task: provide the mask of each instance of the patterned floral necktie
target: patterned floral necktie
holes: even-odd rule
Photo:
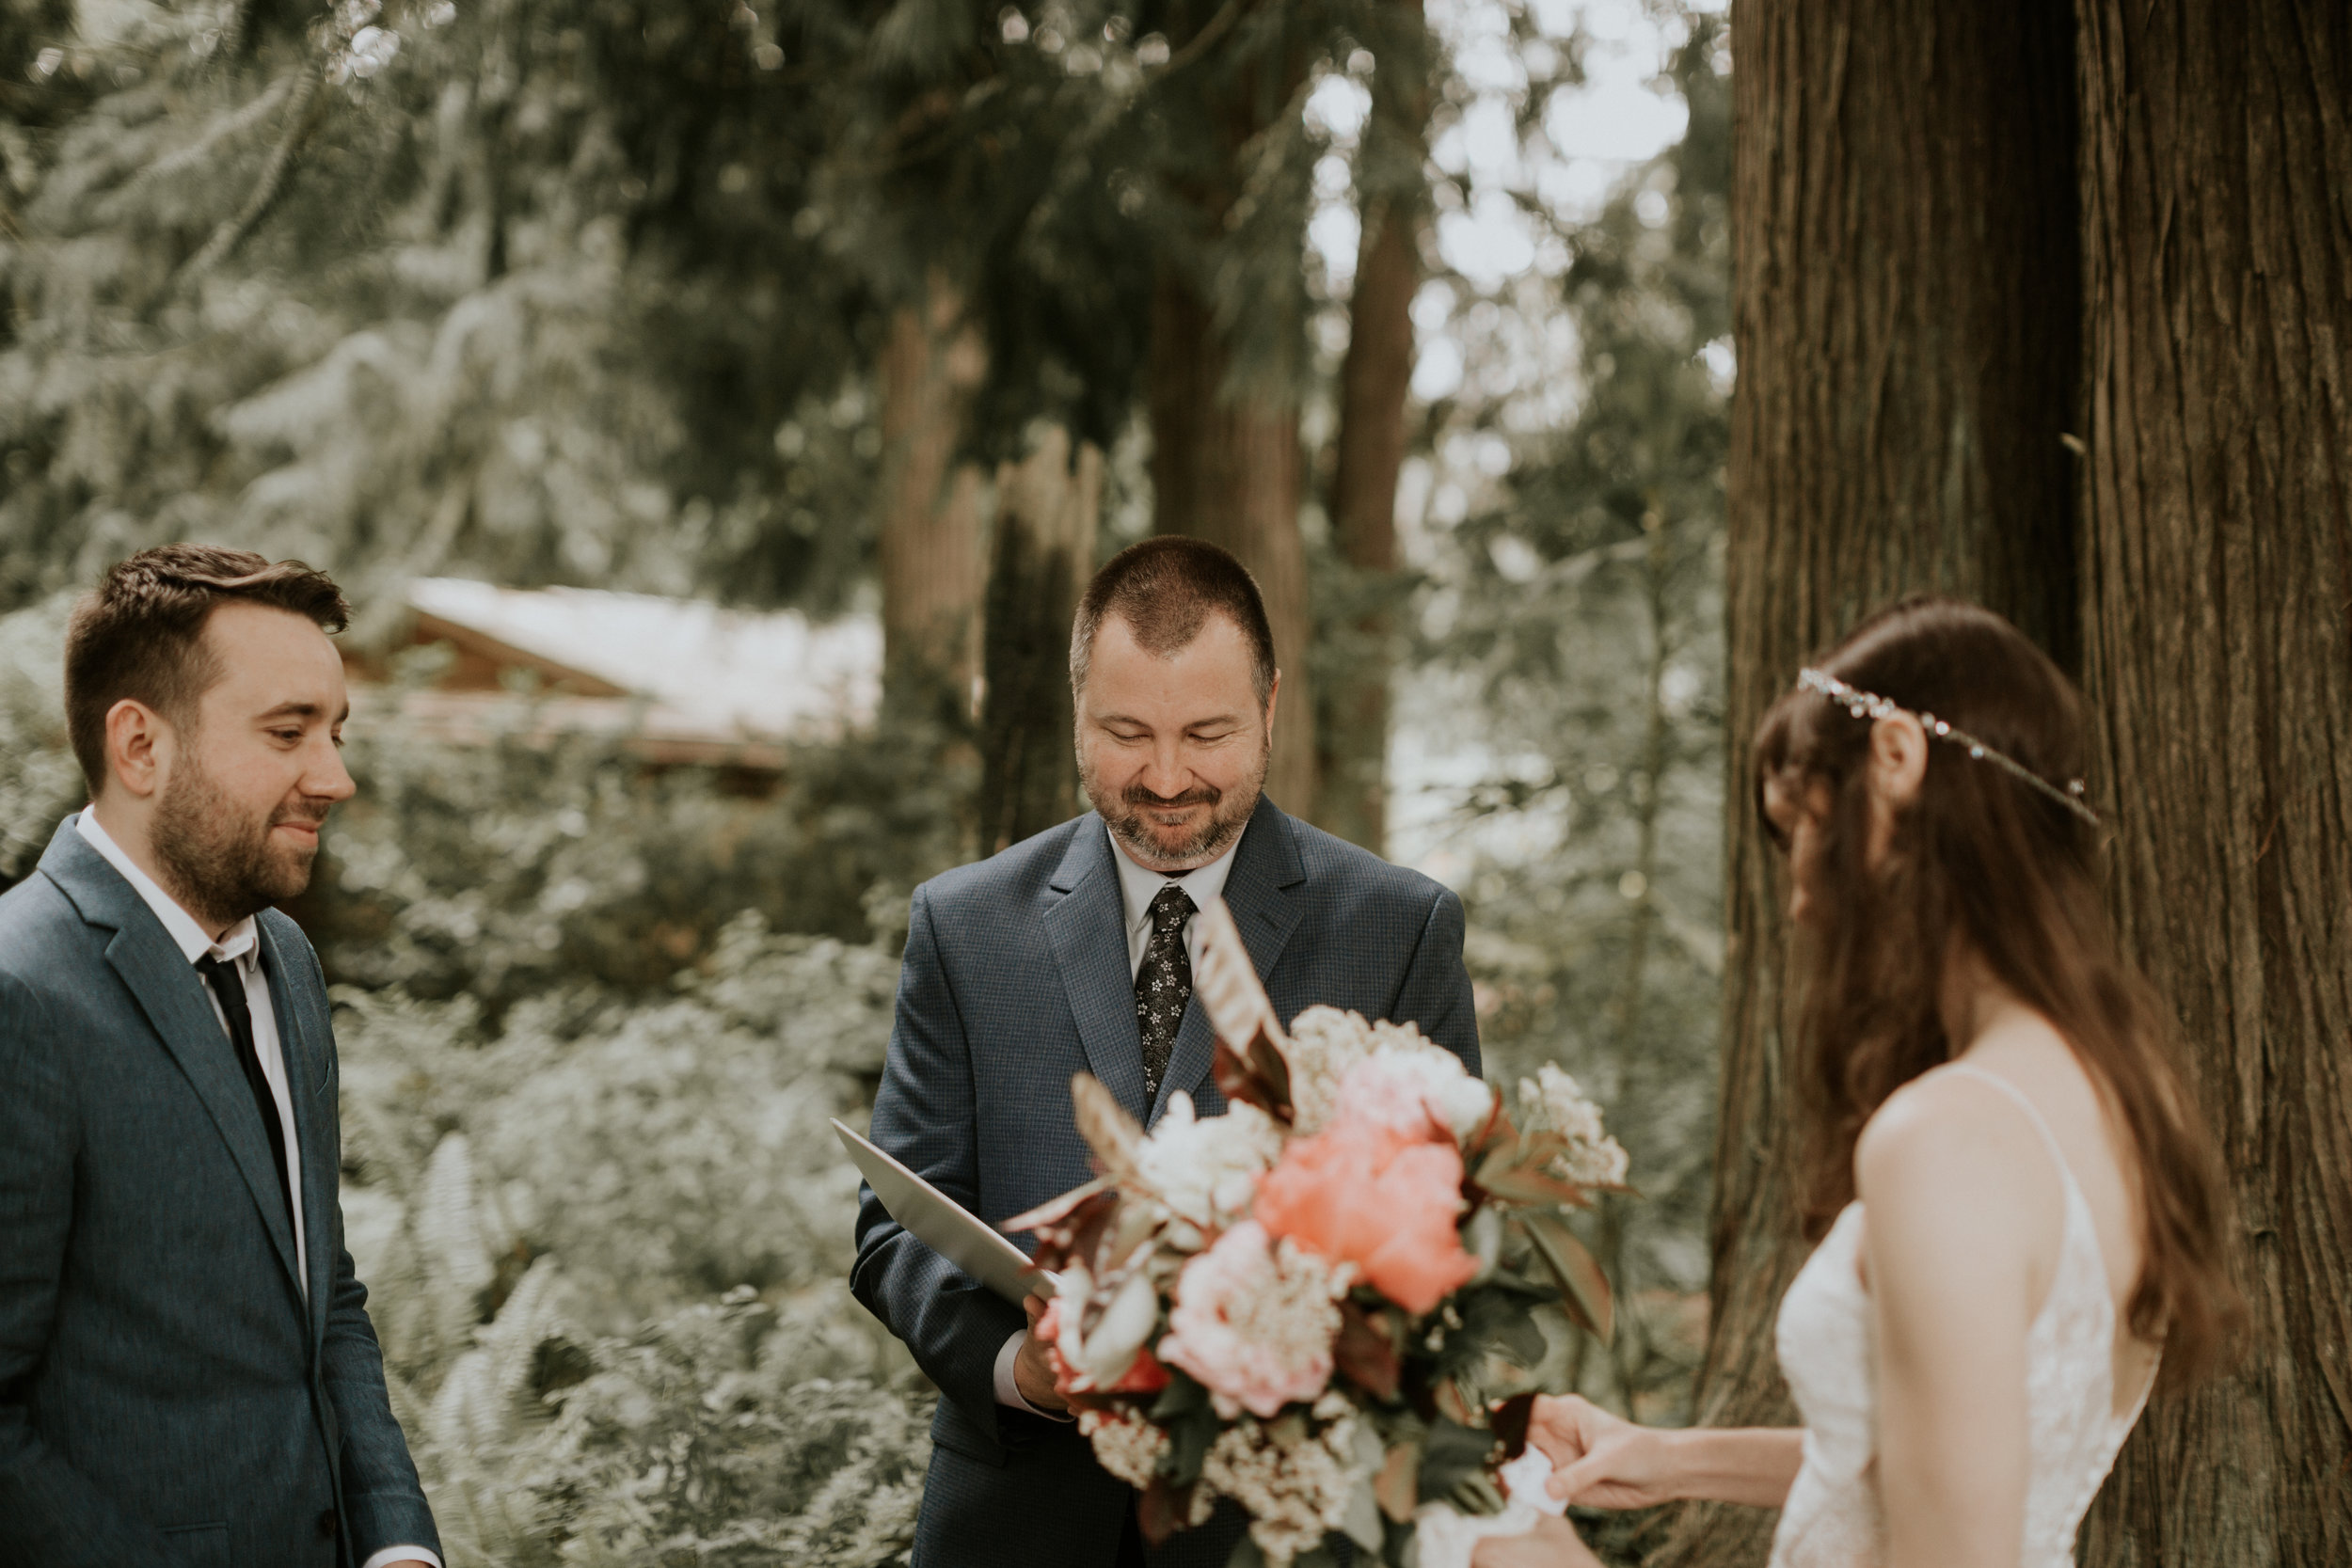
[[[1136,1009],[1140,1034],[1148,1104],[1155,1102],[1184,1010],[1192,994],[1193,978],[1184,933],[1186,923],[1197,911],[1182,886],[1170,880],[1156,895],[1150,907],[1151,933],[1136,979]]]

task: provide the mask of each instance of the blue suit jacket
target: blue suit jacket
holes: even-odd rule
[[[261,916],[261,945],[283,1049],[299,1140],[309,1299],[296,1287],[294,1246],[262,1122],[202,981],[138,895],[67,820],[33,876],[0,896],[0,1564],[45,1568],[349,1568],[388,1544],[438,1545],[430,1513],[388,1401],[379,1349],[342,1233],[337,1060],[320,967],[298,927],[273,911]]]
[[[1173,1091],[1186,1090],[1203,1116],[1225,1109],[1211,1075],[1213,1037],[1197,1000],[1183,1018],[1158,1102],[1147,1106],[1116,852],[1099,815],[1090,814],[922,885],[914,894],[893,1036],[872,1117],[873,1139],[981,1218],[999,1223],[1090,1179],[1088,1149],[1074,1128],[1069,1085],[1074,1072],[1092,1072],[1141,1120],[1155,1121]],[[1045,1562],[1109,1568],[1135,1494],[1098,1467],[1075,1429],[995,1403],[993,1363],[1025,1317],[894,1224],[867,1189],[862,1191],[853,1291],[907,1345],[943,1394],[914,1555],[920,1568]],[[1318,1002],[1414,1024],[1478,1071],[1479,1056],[1460,901],[1441,885],[1293,819],[1262,800],[1236,852],[1224,895],[1277,1011],[1286,1021]],[[1154,1560],[1222,1568],[1240,1527],[1230,1514],[1204,1529],[1177,1535]]]

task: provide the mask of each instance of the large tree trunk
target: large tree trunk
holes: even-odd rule
[[[981,471],[955,461],[972,397],[986,372],[985,348],[977,327],[965,317],[961,293],[934,274],[923,304],[902,306],[894,313],[881,366],[882,455],[877,494],[886,692],[895,704],[914,704],[953,720],[968,709],[975,668],[978,601]]]
[[[1374,112],[1359,165],[1362,230],[1349,314],[1351,338],[1340,378],[1341,420],[1330,499],[1336,542],[1364,605],[1347,631],[1347,657],[1335,667],[1321,728],[1319,825],[1377,852],[1385,847],[1385,764],[1390,729],[1391,636],[1388,601],[1396,570],[1395,491],[1406,444],[1405,412],[1415,356],[1410,306],[1420,281],[1429,60],[1424,38],[1400,39],[1377,57]],[[1421,0],[1399,0],[1395,9],[1419,32],[1422,11]]]
[[[2080,13],[2086,330],[2083,596],[2086,677],[2098,724],[2099,784],[2117,822],[2115,897],[2125,943],[2177,1009],[2201,1098],[2222,1138],[2248,1236],[2246,1280],[2261,1341],[2237,1376],[2151,1413],[2128,1446],[2085,1534],[2089,1563],[2337,1566],[2352,1560],[2352,13],[2335,0],[2089,0]]]
[[[1172,268],[1164,271],[1154,297],[1149,386],[1156,531],[1205,539],[1231,550],[1253,574],[1263,596],[1281,672],[1280,699],[1266,791],[1275,802],[1301,816],[1315,810],[1316,774],[1313,694],[1309,673],[1312,630],[1304,547],[1298,526],[1303,480],[1298,407],[1295,402],[1228,386],[1231,356],[1208,305]]]
[[[1763,708],[1788,686],[1800,662],[1876,605],[1908,589],[1963,593],[2011,617],[2065,661],[2074,657],[2070,460],[2059,439],[2072,416],[2077,312],[2071,37],[2064,10],[2018,0],[1941,8],[1870,0],[1737,0],[1733,18],[1735,335],[1740,380],[1733,405],[1727,574],[1727,950],[1712,1227],[1711,1334],[1696,1387],[1696,1419],[1713,1426],[1792,1420],[1772,1340],[1778,1301],[1805,1248],[1797,1231],[1787,1082],[1786,946],[1776,875],[1751,808],[1749,739]],[[1759,1511],[1705,1507],[1679,1516],[1660,1560],[1676,1565],[1760,1562],[1772,1518]]]
[[[984,649],[985,696],[980,732],[979,841],[982,853],[994,852],[1070,817],[1077,808],[1073,703],[1069,681],[1069,650],[1075,606],[1093,569],[1104,466],[1099,449],[1083,444],[1073,458],[1067,433],[1056,427],[1023,464],[999,466],[993,560],[987,590]]]

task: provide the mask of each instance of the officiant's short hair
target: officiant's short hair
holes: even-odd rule
[[[1277,672],[1273,636],[1261,592],[1249,572],[1233,554],[1214,544],[1180,534],[1151,537],[1120,552],[1098,571],[1082,596],[1074,620],[1070,662],[1073,693],[1084,690],[1094,640],[1104,621],[1115,616],[1127,624],[1140,647],[1159,657],[1172,657],[1198,638],[1211,613],[1224,614],[1241,630],[1252,652],[1254,689],[1262,705],[1270,698]]]

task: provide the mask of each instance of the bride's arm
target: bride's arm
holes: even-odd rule
[[[1537,1399],[1529,1436],[1552,1460],[1556,1472],[1549,1485],[1554,1495],[1578,1505],[1612,1509],[1638,1508],[1677,1499],[1699,1499],[1776,1507],[1783,1503],[1801,1463],[1803,1430],[1788,1428],[1666,1430],[1640,1427],[1575,1396]]]
[[[2034,1309],[2034,1256],[2055,1257],[2063,1217],[2051,1202],[2049,1158],[2031,1130],[1969,1085],[1930,1082],[1899,1093],[1871,1120],[1857,1148],[1854,1166],[1866,1217],[1864,1255],[1876,1319],[1880,1422],[1879,1487],[1885,1509],[1890,1568],[2013,1568],[2018,1560],[2029,1474],[2025,1347]]]

